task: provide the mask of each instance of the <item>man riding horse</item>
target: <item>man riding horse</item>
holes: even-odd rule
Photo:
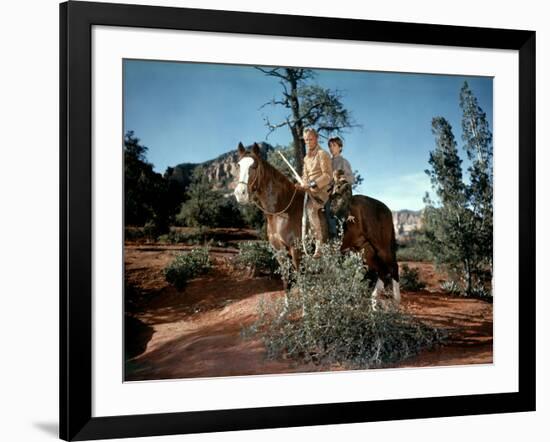
[[[332,164],[330,155],[319,146],[317,132],[311,128],[306,128],[303,133],[305,143],[307,148],[307,152],[304,158],[302,181],[303,185],[296,184],[297,188],[308,191],[310,196],[307,201],[306,211],[309,222],[312,228],[316,246],[315,252],[313,256],[317,258],[321,256],[321,244],[327,240],[328,234],[328,228],[326,216],[324,212],[324,208],[330,196],[329,192],[332,180]]]
[[[268,241],[275,250],[286,251],[291,258],[295,271],[300,268],[302,233],[302,218],[304,206],[304,198],[311,199],[306,206],[306,211],[310,219],[317,242],[316,255],[320,254],[320,244],[327,239],[325,215],[321,210],[329,197],[328,189],[331,179],[331,167],[329,155],[318,147],[316,132],[308,131],[305,138],[308,151],[306,156],[303,177],[307,193],[294,185],[285,175],[261,156],[259,146],[255,143],[249,151],[240,142],[238,147],[239,163],[239,176],[234,192],[237,201],[241,204],[255,203],[265,215]],[[347,223],[342,240],[341,251],[353,250],[362,253],[365,264],[377,279],[372,279],[376,284],[375,293],[379,288],[392,286],[395,301],[399,302],[400,297],[399,284],[399,272],[396,257],[396,245],[392,214],[389,208],[379,200],[362,195],[353,195],[348,211],[355,221]]]

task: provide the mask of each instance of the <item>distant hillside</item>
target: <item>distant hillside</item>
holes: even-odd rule
[[[238,177],[238,151],[234,149],[223,154],[214,159],[206,161],[202,163],[182,163],[167,169],[164,175],[167,179],[175,181],[181,188],[185,189],[189,183],[195,168],[201,166],[205,172],[214,189],[229,193],[235,188]],[[275,149],[269,144],[263,142],[259,144],[262,156],[266,157],[269,151]]]

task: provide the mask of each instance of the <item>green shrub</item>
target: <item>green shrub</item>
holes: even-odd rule
[[[396,254],[398,261],[416,261],[421,262],[432,261],[433,257],[430,252],[426,242],[426,235],[422,230],[412,232],[404,239],[398,241],[398,246]]]
[[[432,260],[430,253],[426,250],[422,248],[417,245],[412,246],[406,245],[399,245],[397,250],[396,255],[397,260],[401,262],[405,261],[422,262],[427,262]]]
[[[239,244],[239,253],[235,258],[235,264],[241,267],[245,267],[251,269],[256,275],[262,273],[275,274],[278,269],[278,263],[273,252],[273,250],[268,242],[264,241],[247,241]]]
[[[453,294],[460,294],[462,290],[457,282],[453,280],[448,280],[443,282],[440,286],[443,291]]]
[[[205,237],[204,233],[200,232],[184,232],[173,230],[172,229],[169,233],[162,235],[158,238],[159,242],[163,243],[172,244],[179,244],[196,245],[200,244],[205,241]]]
[[[239,204],[232,195],[224,195],[221,191],[213,189],[211,184],[202,167],[197,167],[193,172],[192,180],[186,192],[186,200],[181,204],[179,212],[176,216],[175,220],[177,224],[181,226],[198,227],[204,226],[209,227],[243,227],[244,224]]]
[[[242,220],[244,225],[250,228],[260,231],[265,228],[266,223],[264,215],[259,208],[252,204],[248,204],[240,206],[240,211]]]
[[[392,301],[379,300],[374,308],[371,296],[372,287],[365,278],[366,271],[359,253],[341,253],[339,240],[323,246],[322,258],[317,259],[304,255],[299,271],[294,271],[289,260],[281,255],[281,274],[293,282],[293,288],[287,291],[285,299],[273,300],[263,299],[260,305],[259,320],[248,329],[243,330],[244,335],[259,333],[263,337],[270,358],[285,356],[311,362],[340,362],[358,368],[375,367],[413,355],[422,349],[433,345],[441,340],[441,333],[400,310]]]
[[[401,288],[405,290],[412,291],[418,291],[423,290],[427,285],[419,279],[419,270],[416,268],[411,268],[406,264],[404,264],[400,273],[399,283]]]
[[[164,233],[168,230],[168,226],[164,222],[160,222],[160,221],[156,219],[154,220],[150,220],[146,222],[143,228],[144,237],[152,241],[156,241],[159,236]]]
[[[472,288],[472,292],[470,296],[482,299],[484,299],[492,301],[492,293],[491,289],[486,287],[482,285],[476,285]]]
[[[492,291],[489,284],[483,284],[477,281],[472,287],[470,294],[465,291],[466,283],[463,281],[460,283],[453,279],[449,279],[451,280],[444,281],[440,286],[442,290],[446,292],[451,294],[456,295],[468,296],[485,300],[492,302]]]
[[[196,248],[186,253],[179,253],[174,260],[166,267],[164,272],[166,281],[174,285],[179,289],[182,289],[186,284],[188,280],[206,272],[210,269],[211,265],[207,247]]]
[[[130,226],[126,226],[125,229],[125,240],[128,241],[132,241],[139,240],[145,238],[144,232],[142,227]]]

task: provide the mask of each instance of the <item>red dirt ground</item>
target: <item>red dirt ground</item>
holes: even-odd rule
[[[264,347],[260,339],[242,339],[241,329],[255,321],[258,303],[262,296],[276,297],[284,295],[281,280],[235,273],[228,260],[236,254],[236,249],[222,248],[212,250],[211,255],[215,265],[211,272],[190,282],[181,292],[164,281],[163,269],[183,246],[167,246],[128,244],[125,249],[126,276],[127,284],[136,289],[127,290],[126,350],[127,354],[126,377],[127,381],[158,379],[305,372],[347,369],[343,366],[322,366],[300,363],[290,360],[267,360]],[[421,280],[427,283],[426,289],[419,292],[402,291],[402,305],[405,310],[427,323],[446,329],[450,337],[437,348],[425,351],[390,367],[411,367],[492,363],[493,322],[492,304],[480,300],[454,296],[441,292],[439,284],[443,280],[430,263],[408,262],[409,266],[419,268]]]

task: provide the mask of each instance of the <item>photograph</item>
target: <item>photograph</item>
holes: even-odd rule
[[[399,439],[412,442],[536,441],[548,432],[550,413],[550,345],[549,296],[545,295],[545,275],[549,260],[550,178],[550,130],[550,33],[545,4],[531,0],[517,4],[468,1],[441,3],[433,0],[381,2],[290,0],[263,2],[211,0],[34,0],[2,3],[3,82],[2,259],[3,328],[2,401],[4,413],[1,441],[120,440],[207,442],[353,441]]]
[[[493,77],[333,69],[313,67],[247,65],[125,58],[123,62],[122,144],[124,191],[124,382],[136,381],[456,366],[493,364]]]

